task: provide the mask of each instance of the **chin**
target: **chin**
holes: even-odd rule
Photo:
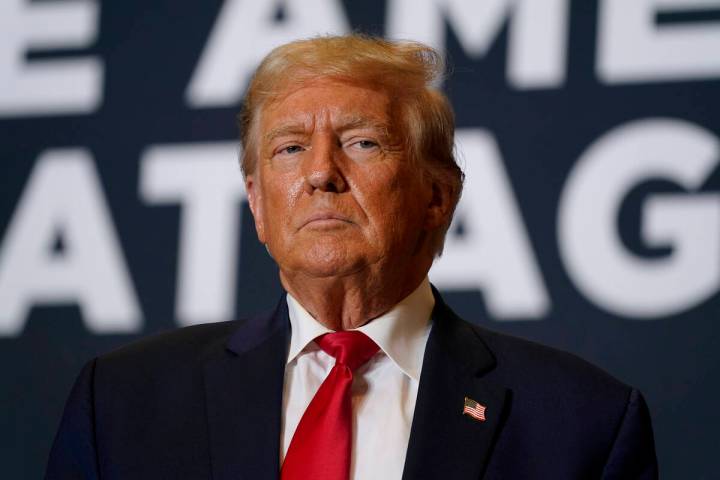
[[[363,269],[368,263],[363,255],[359,252],[355,251],[346,244],[342,245],[335,244],[330,246],[325,242],[318,242],[313,244],[308,249],[302,249],[300,255],[297,259],[297,266],[296,270],[308,275],[316,277],[336,277],[347,276]]]

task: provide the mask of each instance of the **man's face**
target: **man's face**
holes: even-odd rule
[[[435,203],[432,185],[418,168],[411,163],[404,152],[396,120],[391,114],[391,99],[386,92],[329,80],[319,80],[292,91],[262,110],[258,126],[258,158],[255,170],[247,179],[247,191],[259,238],[267,245],[283,274],[296,273],[316,277],[346,276],[368,269],[379,272],[401,271],[412,268],[420,249],[426,254],[429,232],[444,222]]]

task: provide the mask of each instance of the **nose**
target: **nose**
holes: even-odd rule
[[[307,192],[311,194],[317,190],[324,192],[336,193],[340,193],[346,190],[347,185],[342,172],[338,167],[337,159],[341,149],[341,147],[335,139],[329,138],[323,138],[313,142],[312,146],[306,167],[305,182]]]

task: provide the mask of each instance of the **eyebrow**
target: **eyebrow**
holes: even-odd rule
[[[294,135],[305,134],[307,131],[304,125],[299,123],[288,123],[277,127],[272,129],[263,136],[264,143],[268,143],[275,139],[279,137],[290,135]]]
[[[342,117],[337,131],[344,131],[363,128],[368,128],[381,131],[385,135],[389,134],[390,128],[388,124],[374,119],[362,116],[349,116],[345,117]]]
[[[367,128],[380,131],[385,136],[390,136],[390,127],[386,123],[364,116],[348,116],[340,118],[339,124],[336,130],[339,132],[356,129]],[[290,135],[303,135],[307,134],[308,130],[305,123],[299,122],[288,122],[272,129],[263,136],[264,143],[268,143],[279,137]]]

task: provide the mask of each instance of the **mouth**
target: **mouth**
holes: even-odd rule
[[[320,212],[310,216],[303,221],[300,228],[329,229],[344,227],[354,223],[349,217],[335,212]]]

